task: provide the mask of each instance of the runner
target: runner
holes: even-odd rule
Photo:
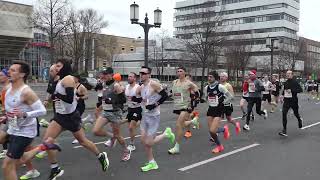
[[[229,101],[233,98],[232,94],[222,85],[218,83],[219,76],[217,72],[213,71],[208,74],[208,79],[209,85],[205,87],[205,91],[209,107],[207,112],[207,116],[209,131],[211,137],[214,141],[216,143],[216,147],[212,150],[212,153],[218,153],[223,151],[224,149],[223,145],[220,142],[217,134],[220,133],[224,133],[224,138],[227,139],[231,136],[230,135],[229,130],[226,124],[223,128],[219,127],[220,121],[224,111],[224,100]]]
[[[6,115],[0,117],[0,122],[2,123],[6,121],[8,124],[7,136],[2,130],[0,142],[4,143],[7,137],[9,140],[9,144],[7,153],[3,163],[4,178],[7,180],[16,180],[17,179],[16,167],[23,163],[27,163],[28,173],[20,179],[25,179],[24,177],[36,178],[41,174],[37,170],[33,168],[31,162],[21,161],[24,153],[30,146],[33,140],[38,135],[38,124],[36,118],[46,114],[46,110],[34,91],[27,85],[25,83],[30,73],[30,66],[25,62],[17,61],[12,64],[9,70],[8,75],[11,82],[11,86],[9,86],[5,94],[5,100],[4,102]]]
[[[319,84],[318,80],[314,80],[314,86],[313,84],[314,92],[314,99],[315,97],[318,101],[319,99]]]
[[[100,97],[97,106],[102,106],[103,112],[96,121],[93,130],[94,135],[102,137],[106,137],[110,134],[102,128],[109,122],[111,123],[112,131],[113,131],[112,142],[111,146],[113,146],[116,140],[122,145],[123,149],[123,155],[121,159],[122,161],[126,161],[130,160],[131,154],[131,150],[128,148],[124,139],[120,133],[120,126],[122,118],[122,110],[126,101],[126,99],[123,86],[113,80],[113,69],[109,66],[103,73],[103,79],[105,82],[103,85],[102,97]]]
[[[242,111],[243,114],[242,119],[242,120],[246,120],[245,119],[247,115],[247,113],[244,108],[245,104],[249,103],[248,102],[249,94],[248,88],[249,90],[249,85],[248,80],[249,82],[249,77],[246,73],[244,76],[244,80],[242,86],[242,94],[243,94],[241,99],[240,102],[240,107]],[[254,118],[254,114],[252,111],[251,119],[253,122]]]
[[[140,127],[141,131],[141,139],[146,151],[148,161],[141,169],[144,173],[151,170],[155,170],[159,168],[154,158],[153,151],[152,147],[166,137],[173,145],[175,140],[175,135],[172,133],[171,128],[167,127],[163,133],[157,136],[156,135],[160,122],[160,105],[165,101],[168,96],[165,90],[161,88],[161,84],[155,81],[150,80],[151,74],[151,68],[142,66],[140,72],[140,78],[142,83],[141,88],[142,103],[143,107],[143,112],[142,119]]]
[[[134,144],[134,141],[136,133],[136,129],[139,125],[142,118],[142,111],[141,104],[142,100],[141,95],[141,88],[139,84],[137,84],[137,74],[133,72],[131,72],[128,77],[128,84],[125,89],[125,94],[127,98],[128,110],[127,117],[129,124],[130,144],[129,142],[128,149],[132,150],[133,152],[136,148]]]
[[[272,100],[271,105],[272,107],[270,112],[273,113],[277,107],[279,102],[279,98],[281,86],[279,80],[279,78],[277,74],[273,74],[272,76],[272,80],[271,97]]]
[[[8,76],[8,69],[4,68],[6,69],[2,69],[2,71],[0,71],[0,83],[2,87],[1,94],[1,113],[4,114],[5,114],[5,97],[6,91],[10,86],[10,84]],[[1,153],[0,154],[0,159],[2,159],[6,157],[8,143],[7,139],[3,144],[3,149]],[[1,128],[0,129],[1,130],[4,132],[6,132],[8,128],[8,126],[7,124],[4,124],[0,125]],[[6,133],[2,134],[5,135]]]
[[[261,110],[261,92],[264,91],[264,87],[261,81],[256,78],[256,70],[251,70],[249,73],[249,94],[247,110],[246,124],[243,126],[243,130],[249,131],[250,129],[249,125],[250,121],[250,117],[254,104],[256,104],[256,113],[260,115],[264,115],[265,120],[267,118],[266,114],[262,111]]]
[[[306,84],[306,88],[308,93],[308,102],[310,99],[310,97],[313,98],[313,90],[314,92],[313,84],[313,80],[307,80]]]
[[[235,126],[236,134],[239,134],[241,130],[241,128],[240,123],[232,119],[233,106],[231,102],[232,99],[225,99],[224,102],[224,107],[223,116],[225,113],[227,121]],[[220,84],[224,86],[231,95],[234,96],[234,93],[232,85],[227,82],[228,78],[228,74],[226,72],[222,72],[220,75]]]
[[[80,116],[81,118],[85,110],[85,100],[88,99],[88,92],[86,88],[83,84],[80,83],[80,80],[81,78],[79,74],[75,74],[77,75],[74,75],[74,79],[76,88],[76,95],[77,105],[76,109],[80,114]],[[77,139],[74,139],[72,142],[72,144],[76,144],[79,143]],[[82,125],[84,128],[84,121],[82,121]]]
[[[272,84],[269,80],[269,79],[268,75],[264,75],[262,81],[264,87],[264,91],[262,91],[263,96],[262,97],[262,108],[264,112],[266,117],[268,116],[267,105],[268,102],[269,106],[271,106],[271,94],[270,94],[271,92]]]
[[[280,99],[283,99],[284,103],[283,104],[282,116],[283,130],[280,132],[279,133],[280,136],[284,136],[287,137],[287,114],[289,109],[291,108],[294,112],[294,114],[298,120],[298,127],[301,129],[303,126],[303,120],[299,114],[299,107],[297,94],[302,92],[302,89],[298,82],[294,79],[293,78],[293,74],[290,70],[286,72],[287,80],[284,84],[284,90],[282,94],[284,96]]]
[[[173,81],[172,90],[172,96],[174,100],[173,111],[173,113],[178,115],[178,117],[176,123],[176,142],[174,147],[168,150],[169,154],[176,154],[180,153],[180,146],[183,135],[183,128],[190,125],[191,124],[198,126],[199,122],[195,119],[193,120],[189,120],[190,118],[190,113],[192,113],[194,107],[191,103],[190,93],[193,92],[197,92],[198,88],[195,84],[190,81],[186,79],[186,71],[184,67],[179,67],[177,70],[177,75],[178,79]],[[195,94],[195,96],[199,96],[199,94]]]
[[[191,105],[195,108],[196,108],[200,101],[200,94],[199,90],[195,92],[191,91],[190,95],[191,101]],[[198,121],[199,119],[199,112],[194,109],[192,113],[190,114],[189,119],[189,120]],[[192,137],[191,129],[191,124],[185,127],[186,131],[184,137],[188,138]],[[186,74],[186,79],[192,82],[192,76],[190,74]],[[193,125],[193,129],[198,129],[200,128],[200,124],[197,125],[199,126]],[[199,95],[194,95],[197,94]]]
[[[63,130],[67,130],[72,132],[73,136],[78,140],[81,145],[91,152],[96,155],[102,167],[102,171],[106,171],[109,165],[109,161],[106,152],[100,152],[94,143],[87,139],[85,135],[84,131],[81,127],[81,120],[80,113],[76,109],[77,103],[75,94],[75,90],[76,86],[75,83],[74,78],[70,75],[72,71],[71,64],[64,60],[58,60],[56,63],[56,68],[60,77],[60,80],[57,85],[54,93],[54,97],[56,112],[53,119],[50,123],[45,134],[44,139],[45,142],[52,142],[60,135]],[[63,175],[64,171],[58,164],[56,157],[56,153],[48,150],[49,159],[51,166],[51,172],[49,178],[51,180],[53,180]]]

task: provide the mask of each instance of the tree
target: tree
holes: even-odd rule
[[[209,7],[205,9],[201,12],[193,15],[197,17],[192,21],[190,25],[185,24],[184,35],[180,35],[180,38],[184,39],[184,41],[188,50],[194,57],[199,63],[201,68],[201,92],[203,91],[205,79],[205,72],[208,67],[209,70],[209,64],[216,65],[216,61],[222,46],[225,39],[221,34],[223,31],[224,26],[222,26],[224,16],[222,14],[223,8],[221,7],[219,11],[215,11],[210,8],[211,4],[216,2],[209,1],[204,3],[204,7]]]
[[[56,55],[55,52],[55,47],[57,40],[57,39],[63,32],[65,28],[68,24],[68,18],[67,14],[70,4],[68,0],[38,0],[34,13],[32,17],[30,17],[30,20],[33,25],[34,28],[39,29],[48,34],[49,38],[50,48],[50,59],[51,63],[53,63]]]

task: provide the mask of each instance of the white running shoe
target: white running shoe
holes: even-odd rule
[[[127,148],[131,151],[135,151],[136,149],[135,145],[133,144],[129,144]]]
[[[43,127],[48,127],[49,126],[49,122],[44,119],[42,119],[39,121],[39,125]]]
[[[243,127],[243,130],[250,131],[250,129],[249,125],[245,124]]]
[[[78,144],[80,142],[76,139],[75,138],[72,142],[72,144]]]
[[[26,180],[36,178],[40,176],[40,172],[35,169],[31,170],[27,172],[26,173],[26,174],[20,177],[20,180]]]
[[[6,157],[7,150],[3,150],[0,154],[0,159],[2,159]]]
[[[262,111],[265,113],[264,118],[265,119],[269,118],[268,117],[268,113],[267,110]]]
[[[110,147],[114,148],[116,145],[116,141],[117,143],[116,139],[112,138],[108,140],[104,143],[106,147]]]

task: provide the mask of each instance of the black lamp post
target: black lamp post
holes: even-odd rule
[[[138,24],[143,27],[145,35],[144,51],[145,56],[144,65],[147,66],[148,66],[148,37],[149,29],[153,27],[158,28],[160,28],[162,19],[162,12],[158,7],[155,11],[154,9],[154,24],[148,24],[149,19],[146,12],[144,21],[146,22],[142,23],[138,22],[139,18],[139,7],[134,1],[134,3],[130,5],[130,16],[131,24]]]
[[[273,64],[274,64],[273,60],[274,50],[279,48],[278,47],[275,43],[275,41],[276,43],[278,39],[276,38],[272,38],[268,37],[267,40],[266,47],[269,48],[270,48],[271,52],[271,60],[270,75],[274,74],[273,73]]]

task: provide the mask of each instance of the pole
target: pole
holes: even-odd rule
[[[274,74],[273,73],[273,59],[274,45],[274,39],[271,39],[271,62],[270,75]]]
[[[145,34],[144,50],[145,51],[144,54],[145,56],[144,65],[148,67],[148,34],[149,30],[148,21],[149,20],[147,16],[147,12],[145,18],[145,22],[143,26]]]

